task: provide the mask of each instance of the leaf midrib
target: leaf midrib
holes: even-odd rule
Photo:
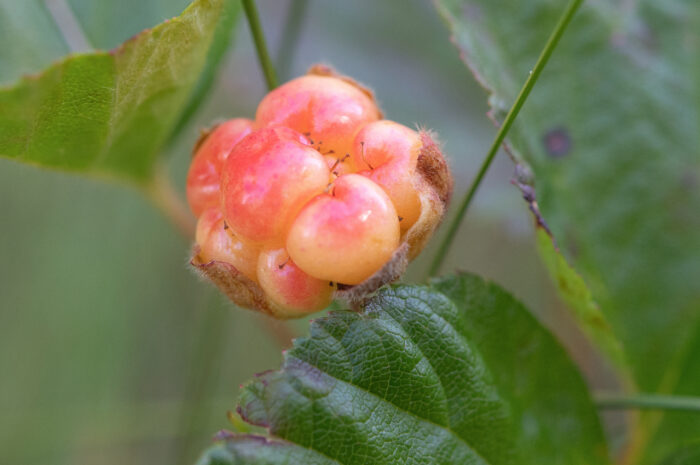
[[[407,410],[386,398],[370,391],[366,388],[357,384],[350,380],[340,378],[329,373],[315,364],[310,362],[290,353],[289,358],[294,359],[315,369],[334,379],[340,381],[384,402],[397,410],[406,414],[416,419],[445,430],[455,437],[465,446],[475,454],[476,458],[488,465],[493,464],[483,456],[480,451],[473,446],[461,435],[453,429],[451,424],[443,425],[437,423],[430,419],[413,412]],[[446,393],[442,376],[437,372],[432,362],[425,354],[418,343],[408,334],[404,325],[388,312],[381,312],[397,324],[402,331],[402,336],[411,342],[422,357],[421,360],[425,360],[438,381],[447,407],[449,410],[449,402]],[[435,311],[434,315],[442,321],[459,337],[463,344],[469,347],[476,352],[476,349],[469,343],[467,339],[453,324]],[[348,354],[346,346],[338,337],[326,330],[324,326],[319,324],[318,328],[333,339],[338,342],[344,353]],[[371,310],[366,313],[362,313],[359,315],[361,319],[368,320],[368,316],[371,314]],[[428,305],[425,301],[414,296],[418,300],[420,300],[423,304]],[[447,417],[448,423],[450,422],[449,416]],[[455,304],[450,301],[450,306]],[[350,324],[346,326],[350,329]]]
[[[352,382],[341,379],[331,375],[314,364],[308,362],[293,356],[289,356],[288,360],[293,359],[303,364],[315,369],[339,382],[352,387],[390,406],[399,412],[403,413],[418,420],[448,432],[467,448],[475,454],[475,458],[479,460],[485,465],[494,465],[487,460],[463,438],[448,426],[441,425],[419,415],[413,412],[408,411],[385,398],[368,390],[367,389]],[[295,392],[311,401],[315,400],[307,396],[302,392],[295,388]],[[317,452],[323,453],[310,447],[309,450],[313,450]],[[344,465],[346,462],[339,462]],[[334,385],[331,390],[335,389]]]

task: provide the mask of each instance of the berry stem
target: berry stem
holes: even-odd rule
[[[277,77],[268,51],[259,16],[254,0],[242,0],[243,5],[254,41],[259,61],[267,84],[268,90],[271,90],[277,87]]]
[[[154,178],[152,182],[147,188],[146,193],[156,207],[158,207],[161,211],[187,240],[194,240],[195,224],[194,219],[187,206],[175,190],[168,176],[164,165],[160,165],[156,167]]]
[[[212,416],[212,411],[206,408],[207,403],[213,396],[220,378],[220,374],[226,347],[227,337],[226,329],[230,321],[231,316],[230,309],[226,308],[218,294],[207,293],[200,307],[201,320],[197,322],[199,326],[194,334],[194,348],[188,368],[188,374],[186,381],[184,399],[179,416],[177,437],[183,439],[178,443],[176,465],[185,465],[190,463],[194,457],[195,448],[198,444],[196,432],[202,430]]]
[[[195,338],[185,388],[185,397],[179,412],[178,427],[175,436],[182,439],[176,449],[176,465],[185,465],[191,462],[198,446],[201,432],[206,430],[206,426],[213,416],[217,405],[215,394],[220,383],[221,368],[226,360],[228,328],[232,323],[232,310],[227,303],[224,303],[218,293],[207,293],[197,311],[192,315],[198,315],[199,321],[192,321],[199,327],[193,333]],[[296,335],[286,322],[278,321],[264,315],[257,315],[257,321],[263,331],[282,349],[290,348],[292,340]]]
[[[280,76],[284,79],[291,78],[289,77],[294,51],[299,40],[301,29],[306,12],[308,8],[309,0],[291,0],[288,10],[286,22],[280,40],[276,59],[277,67]]]
[[[571,0],[551,34],[535,65],[520,91],[513,105],[504,120],[482,164],[478,173],[459,206],[456,214],[449,226],[446,237],[442,241],[429,270],[430,277],[436,275],[439,271],[476,192],[513,123],[535,84],[571,20],[584,0]]]
[[[681,396],[654,394],[642,394],[631,396],[622,395],[607,393],[598,393],[595,397],[595,402],[598,408],[605,410],[628,409],[653,410],[675,410],[691,412],[700,412],[700,397]]]
[[[258,324],[279,347],[281,349],[285,349],[290,347],[293,340],[297,335],[288,322],[277,320],[265,315],[257,315]]]

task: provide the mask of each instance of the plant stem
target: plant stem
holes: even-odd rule
[[[277,70],[282,79],[290,78],[289,74],[292,62],[292,57],[300,36],[301,28],[309,2],[309,0],[291,0],[290,5],[288,9],[287,18],[279,44],[277,55]]]
[[[200,326],[195,333],[198,337],[194,345],[193,358],[190,362],[189,371],[185,388],[185,397],[180,414],[178,430],[178,435],[181,439],[176,449],[177,455],[174,462],[179,465],[184,465],[193,461],[199,441],[197,432],[202,431],[207,423],[211,418],[212,410],[207,408],[207,399],[211,398],[218,382],[224,356],[227,332],[226,327],[230,317],[230,311],[222,302],[218,292],[214,294],[208,292]]]
[[[607,410],[620,409],[666,410],[676,410],[697,412],[700,413],[700,397],[666,395],[656,394],[644,394],[629,396],[606,393],[600,393],[595,396],[595,402],[598,408]]]
[[[277,77],[269,55],[259,16],[254,0],[242,0],[243,5],[256,48],[260,64],[267,84],[268,90],[271,90],[277,87]]]
[[[295,332],[290,328],[289,323],[279,320],[275,320],[268,316],[260,314],[261,315],[257,315],[257,320],[260,326],[279,347],[281,349],[285,349],[291,346],[291,342],[296,336]]]
[[[168,176],[167,171],[164,165],[160,165],[156,167],[154,178],[147,190],[147,195],[151,200],[172,223],[187,240],[194,240],[195,221],[187,206],[175,190]]]
[[[450,224],[446,236],[440,245],[429,271],[430,276],[436,275],[439,271],[476,192],[513,123],[547,63],[567,27],[583,0],[571,0],[551,34],[534,67],[519,93],[513,105],[504,120],[484,160],[478,173],[459,206],[456,215]]]
[[[238,0],[225,0],[223,10],[221,14],[221,19],[215,29],[213,42],[207,56],[205,67],[196,84],[177,122],[169,135],[168,146],[178,143],[179,137],[212,92],[216,78],[231,46],[231,39],[235,29],[235,25],[240,17]]]

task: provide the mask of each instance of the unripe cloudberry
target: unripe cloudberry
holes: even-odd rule
[[[198,220],[193,264],[237,304],[280,318],[295,318],[324,308],[337,296],[355,305],[379,287],[400,277],[409,261],[419,253],[445,213],[452,189],[451,175],[438,145],[427,131],[416,131],[383,118],[371,92],[348,78],[336,75],[330,68],[315,65],[307,75],[291,81],[270,92],[259,105],[255,121],[238,118],[218,125],[198,142],[188,176],[187,191],[189,203]]]

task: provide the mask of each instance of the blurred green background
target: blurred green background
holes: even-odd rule
[[[256,373],[279,366],[281,349],[258,315],[233,308],[187,267],[189,245],[161,213],[133,188],[56,172],[50,172],[0,159],[0,446],[0,463],[17,465],[191,463],[217,430],[229,426],[225,412],[234,407],[239,385]],[[418,124],[435,129],[443,142],[456,177],[456,199],[464,193],[496,132],[486,117],[486,97],[448,43],[448,34],[430,3],[418,0],[363,1],[308,2],[299,39],[291,54],[283,80],[303,73],[312,63],[327,62],[373,88],[388,118],[411,126]],[[461,231],[444,269],[465,269],[483,274],[508,288],[562,336],[573,355],[589,375],[600,367],[576,330],[555,295],[534,248],[532,221],[517,189],[509,184],[514,166],[500,153]],[[199,129],[219,117],[252,116],[265,87],[245,21],[239,21],[231,48],[212,91],[196,117],[172,145],[167,165],[181,193],[190,154]],[[79,31],[80,19],[66,15],[65,1],[46,1],[74,50],[87,47],[86,34],[100,48],[111,48],[144,28],[180,13],[187,0],[124,1],[124,16],[104,15],[97,0],[73,1],[98,29]],[[272,54],[285,47],[283,31],[290,1],[260,0],[258,4]],[[435,247],[431,247],[413,264],[405,280],[421,281]],[[37,72],[57,56],[37,57],[31,72]],[[306,320],[288,325],[297,335],[306,333]],[[0,70],[6,86],[19,77]],[[17,33],[31,35],[37,31],[24,29]]]

